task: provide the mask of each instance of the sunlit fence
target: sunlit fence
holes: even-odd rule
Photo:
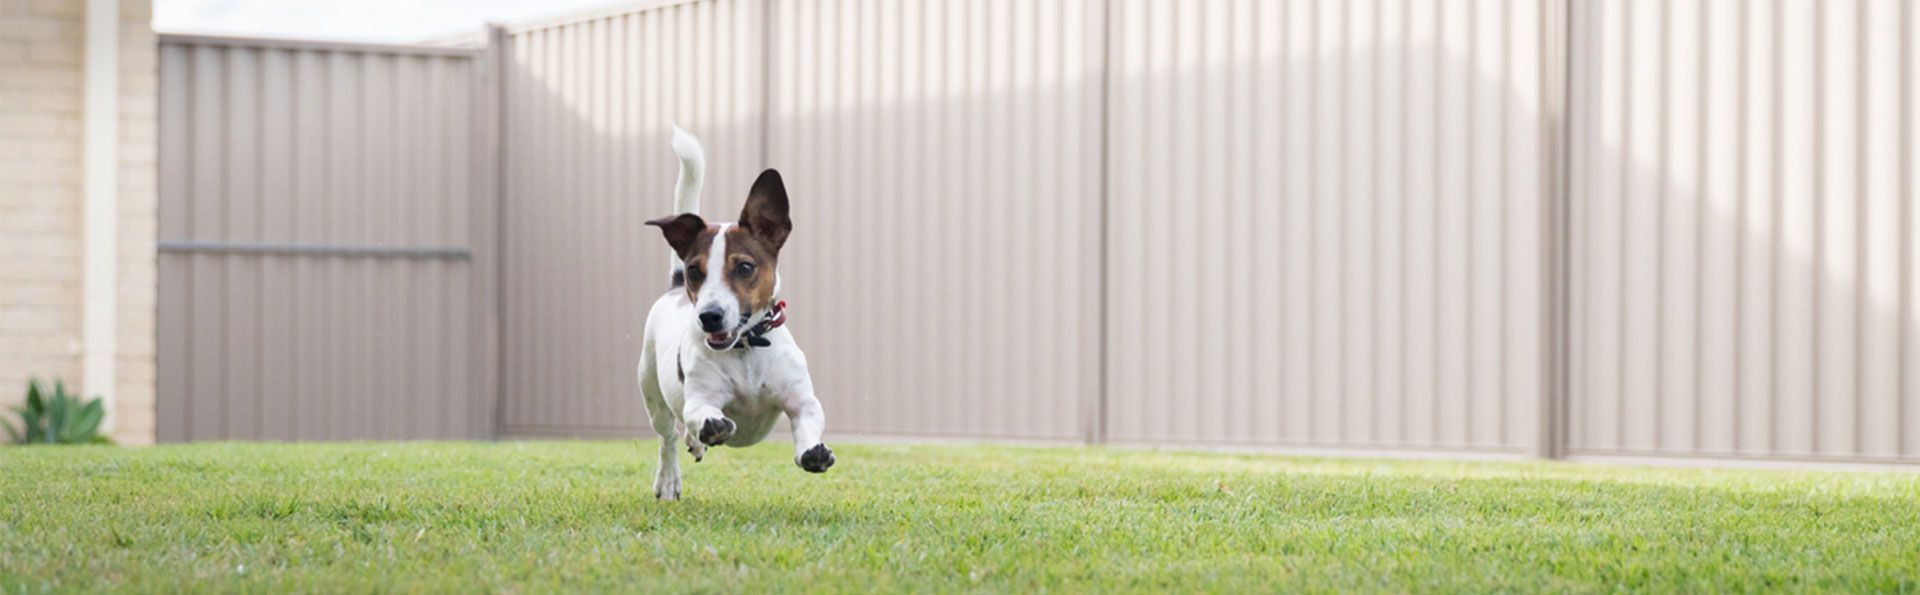
[[[177,37],[162,39],[162,440],[645,435],[634,371],[644,310],[665,286],[666,246],[640,222],[665,213],[675,168],[663,137],[672,120],[701,135],[710,155],[706,215],[730,219],[758,168],[780,167],[793,192],[796,232],[781,263],[792,320],[830,413],[829,431],[852,434],[1516,456],[1665,456],[1920,462],[1920,393],[1914,226],[1915,8],[1906,2],[1444,0],[696,1],[647,5],[490,30],[484,49],[359,46]]]

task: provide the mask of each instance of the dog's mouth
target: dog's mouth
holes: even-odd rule
[[[706,334],[706,342],[709,348],[716,350],[723,350],[731,348],[735,344],[738,333],[737,329],[723,332],[713,333]]]
[[[706,342],[709,348],[716,350],[723,350],[730,349],[739,343],[743,336],[754,324],[753,316],[743,313],[739,318],[734,328],[726,331],[710,333],[706,333]]]

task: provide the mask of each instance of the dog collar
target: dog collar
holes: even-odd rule
[[[785,303],[783,300],[775,303],[764,320],[745,333],[741,341],[735,344],[734,349],[746,349],[750,347],[770,347],[772,342],[764,337],[773,330],[783,326],[786,318],[784,313]]]

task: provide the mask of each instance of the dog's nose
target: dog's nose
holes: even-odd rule
[[[716,310],[708,310],[700,312],[699,317],[702,330],[709,333],[719,332],[724,330],[724,321],[722,313]]]

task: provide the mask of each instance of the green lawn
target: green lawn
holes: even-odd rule
[[[651,498],[652,443],[567,443],[284,445],[215,444],[138,449],[102,447],[0,448],[0,593],[117,588],[142,591],[410,591],[691,590],[708,592],[922,590],[946,591],[1279,590],[1445,591],[1762,590],[1914,591],[1920,588],[1920,476],[1905,474],[1646,469],[1575,465],[1390,462],[1068,448],[839,446],[837,466],[823,476],[801,472],[784,445],[720,450],[698,465],[688,460],[685,501],[660,503]]]

